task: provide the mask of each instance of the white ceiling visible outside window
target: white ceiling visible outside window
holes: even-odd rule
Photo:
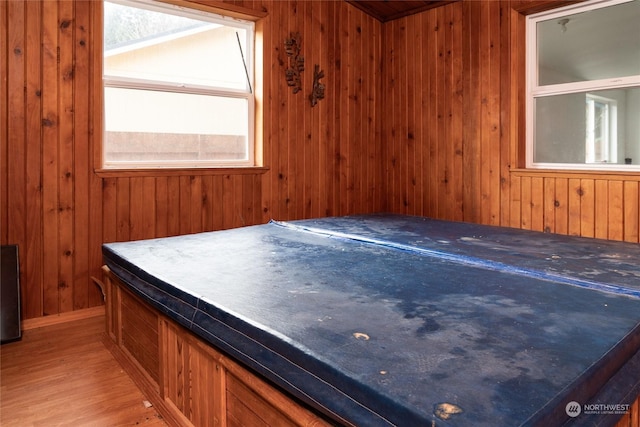
[[[544,13],[530,16],[527,23],[527,167],[533,168],[640,171],[640,28],[640,0],[615,1],[591,1]],[[598,109],[594,107],[594,99],[598,100]]]
[[[251,84],[253,77],[253,23],[150,1],[113,0],[104,2],[104,60],[103,64],[104,112],[103,167],[117,169],[170,167],[174,168],[248,166],[254,166],[253,138],[254,102]]]

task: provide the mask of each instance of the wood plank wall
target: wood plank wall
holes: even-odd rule
[[[267,222],[271,217],[279,220],[380,211],[383,205],[381,151],[377,143],[381,130],[379,110],[380,34],[382,24],[345,2],[234,1],[229,5],[268,12],[261,24],[263,50],[264,165],[269,169],[266,173],[204,173],[104,175],[95,174],[92,109],[93,91],[100,89],[93,69],[101,54],[92,47],[92,34],[100,29],[92,20],[95,1],[31,1],[0,1],[1,42],[0,121],[0,243],[19,245],[22,289],[22,317],[27,319],[73,311],[101,304],[102,296],[90,277],[100,277],[101,243],[222,229]],[[293,32],[300,32],[305,63],[303,90],[295,95],[286,84],[284,40]],[[311,90],[315,63],[325,72],[326,97],[312,108],[307,98]]]
[[[538,172],[523,170],[524,108],[523,104],[524,76],[524,18],[526,14],[566,4],[558,1],[469,1],[452,4],[387,23],[383,28],[383,71],[382,76],[384,113],[382,141],[384,152],[386,193],[390,211],[581,236],[638,242],[640,237],[640,174],[619,174]]]
[[[388,211],[635,242],[640,241],[640,175],[534,172],[521,169],[524,122],[521,103],[523,15],[535,7],[549,7],[549,1],[463,1],[383,24],[342,1],[297,1],[253,0],[228,2],[235,6],[268,12],[262,21],[264,54],[263,108],[264,112],[264,163],[267,173],[186,173],[174,175],[148,174],[126,176],[98,175],[94,172],[92,92],[97,87],[93,67],[98,57],[92,43],[92,1],[0,1],[0,59],[0,243],[20,245],[23,318],[35,318],[100,305],[102,296],[90,277],[100,275],[101,243],[227,228],[260,223],[270,220]],[[303,91],[294,95],[283,77],[287,61],[282,42],[295,30],[301,33],[305,65]],[[311,108],[308,102],[314,63],[325,71],[326,98]]]

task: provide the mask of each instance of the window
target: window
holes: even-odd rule
[[[586,156],[585,163],[613,163],[617,158],[617,144],[612,143],[617,140],[617,101],[587,93],[586,98],[586,143],[585,148]]]
[[[104,88],[103,167],[115,169],[148,168],[186,168],[254,165],[254,97],[252,87],[253,75],[254,23],[147,0],[104,0],[104,26],[103,82]]]
[[[640,171],[640,31],[636,28],[640,18],[640,0],[623,0],[603,1],[597,0],[530,16],[527,22],[527,168],[595,170]]]

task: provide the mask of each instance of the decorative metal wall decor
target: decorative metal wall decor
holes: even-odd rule
[[[309,96],[310,101],[312,107],[316,105],[319,100],[324,99],[325,93],[325,85],[318,80],[324,77],[324,71],[319,69],[321,68],[317,63],[314,67],[313,88],[312,92]]]
[[[289,59],[289,65],[285,72],[287,83],[287,85],[293,88],[293,93],[295,94],[301,90],[301,73],[304,69],[304,57],[300,54],[301,50],[301,36],[297,31],[295,34],[291,33],[289,38],[285,40],[285,51]]]

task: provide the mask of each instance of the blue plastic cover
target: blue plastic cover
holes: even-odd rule
[[[361,426],[415,425],[474,426],[559,425],[566,421],[593,423],[595,417],[584,414],[572,419],[566,409],[570,401],[585,404],[605,397],[621,404],[636,396],[640,388],[640,247],[634,244],[556,235],[398,215],[365,215],[267,224],[230,230],[132,242],[104,244],[103,253],[107,266],[136,293],[174,320],[336,422]]]

